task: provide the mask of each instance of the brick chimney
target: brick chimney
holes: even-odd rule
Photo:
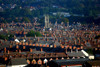
[[[38,36],[38,43],[40,39],[39,38]]]
[[[72,46],[69,46],[70,49],[72,49]]]
[[[83,46],[81,46],[81,49],[83,49]]]
[[[32,48],[30,48],[30,52],[32,52]]]
[[[8,59],[7,57],[4,58],[6,62]]]
[[[26,46],[23,46],[23,49],[26,49]]]
[[[47,47],[49,47],[49,44],[47,44]]]
[[[80,43],[80,37],[78,40],[80,45],[81,41]]]
[[[45,43],[43,46],[44,47],[46,47]]]
[[[77,42],[75,38],[75,45],[77,45]]]
[[[25,44],[28,45],[28,43]]]
[[[19,47],[20,46],[16,45],[16,49],[19,49]]]
[[[41,48],[41,53],[43,50],[43,48]]]
[[[10,48],[12,48],[12,45],[10,45]]]
[[[7,50],[8,54],[10,53],[9,49],[8,52]]]
[[[4,53],[6,53],[6,46],[4,49]]]
[[[86,39],[84,43],[86,44],[87,43]]]
[[[43,34],[44,36],[44,31]]]
[[[31,43],[28,45],[31,46]]]
[[[42,47],[42,44],[38,45],[41,47]]]
[[[58,60],[58,57],[55,59]]]
[[[60,38],[60,42],[61,44],[61,40]]]
[[[67,47],[65,51],[67,54]]]
[[[20,41],[19,45],[23,44],[21,43]]]
[[[21,50],[19,50],[19,53],[21,53]]]
[[[16,42],[16,46],[17,45],[20,43]]]
[[[62,46],[61,44],[61,48],[64,48],[63,44]]]
[[[39,46],[38,42],[36,45],[37,46]]]
[[[56,44],[54,44],[54,48],[56,48]]]
[[[25,45],[25,43],[22,44]]]
[[[35,46],[35,44],[32,45]]]

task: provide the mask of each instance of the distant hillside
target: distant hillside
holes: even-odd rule
[[[100,0],[0,0],[0,17],[1,17],[6,20],[4,20],[0,19],[0,22],[11,22],[11,20],[15,21],[19,21],[14,18],[19,17],[23,17],[21,18],[26,17],[28,17],[29,20],[35,17],[39,17],[45,15],[43,14],[48,14],[52,15],[53,12],[67,12],[71,14],[71,15],[76,14],[82,14],[86,17],[94,17],[94,18],[99,16],[100,12]]]

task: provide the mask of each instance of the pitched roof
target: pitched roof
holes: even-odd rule
[[[62,65],[73,65],[78,64],[82,64],[86,61],[90,59],[86,58],[83,58],[85,59],[81,58],[81,59],[73,59],[65,60],[67,59],[61,60],[54,60],[50,62],[53,62],[61,66]]]
[[[86,55],[82,54],[84,53],[80,51],[76,52],[72,52],[74,53],[68,52],[67,51],[67,55],[70,56],[79,57],[77,56],[81,57]]]
[[[22,58],[14,58],[10,60],[7,65],[18,65],[27,64],[27,63],[26,59]]]
[[[95,60],[94,61],[90,61],[86,62],[93,66],[100,66],[100,60]]]

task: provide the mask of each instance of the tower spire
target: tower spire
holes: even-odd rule
[[[50,27],[49,24],[49,15],[45,15],[45,28],[49,28]]]

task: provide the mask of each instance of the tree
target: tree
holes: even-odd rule
[[[64,22],[69,22],[68,18],[64,18]]]
[[[30,37],[35,37],[35,35],[38,37],[42,36],[40,32],[38,32],[40,31],[36,32],[32,30],[29,32],[28,32],[27,36]]]
[[[35,35],[38,37],[42,36],[41,35],[41,33],[39,32],[35,32]]]
[[[6,33],[8,34],[0,34],[0,39],[6,40],[4,39],[8,40],[14,37],[14,35],[10,33]]]
[[[22,21],[29,22],[30,22],[29,18],[28,17],[24,17]]]
[[[0,39],[4,39],[2,40],[7,39],[9,38],[5,36],[6,35],[0,34]]]
[[[27,36],[30,37],[34,37],[35,35],[35,31],[31,30],[32,31],[28,32]]]

